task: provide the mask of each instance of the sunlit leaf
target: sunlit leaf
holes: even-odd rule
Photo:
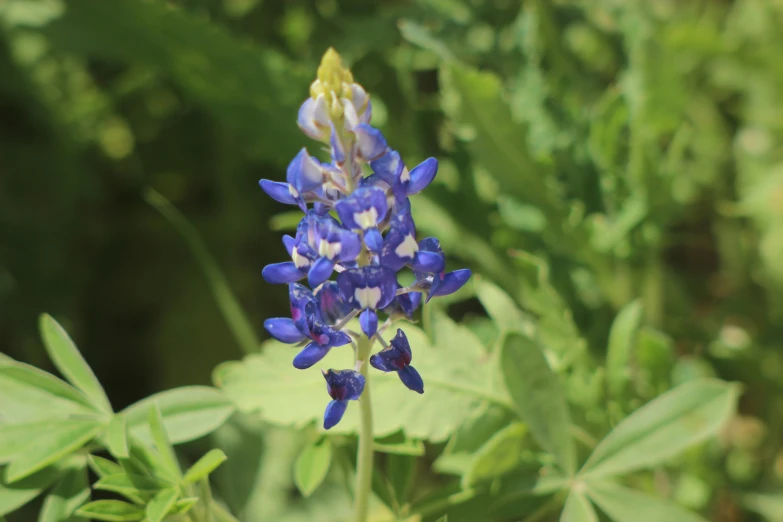
[[[582,492],[575,491],[571,491],[568,496],[562,513],[560,517],[560,522],[598,522],[598,517],[592,505]]]
[[[39,495],[47,488],[56,482],[63,475],[63,470],[57,466],[50,466],[39,471],[31,475],[10,485],[5,477],[6,469],[0,468],[0,516],[5,515],[16,510]]]
[[[128,522],[139,521],[143,519],[145,515],[144,510],[138,507],[128,503],[116,500],[97,500],[89,503],[78,510],[76,514],[89,519],[110,522]]]
[[[603,477],[633,471],[637,469],[659,465],[688,448],[716,434],[730,416],[734,413],[739,393],[736,385],[713,379],[697,379],[681,385],[660,396],[634,412],[615,427],[595,449],[582,469],[580,475],[592,477]]]
[[[75,386],[84,392],[94,405],[105,412],[112,412],[111,406],[103,388],[67,333],[50,315],[42,314],[39,320],[40,333],[48,354],[50,358],[60,372]]]
[[[202,457],[188,469],[183,478],[183,483],[195,483],[206,477],[211,473],[227,459],[227,457],[223,451],[219,449],[212,449]]]
[[[615,522],[657,522],[666,521],[689,522],[707,522],[703,518],[689,511],[670,501],[664,500],[609,482],[590,482],[586,483],[588,496]]]
[[[123,410],[131,433],[145,441],[152,442],[148,421],[149,407],[157,401],[163,417],[163,423],[171,442],[175,444],[197,439],[215,430],[233,413],[234,409],[231,403],[220,390],[204,386],[188,386],[170,390],[153,395],[134,404]]]
[[[127,458],[129,454],[127,435],[127,428],[126,419],[124,415],[119,414],[112,417],[107,432],[107,438],[108,448],[111,454],[117,458]]]
[[[175,453],[165,429],[160,408],[156,402],[150,406],[148,414],[148,421],[153,441],[159,457],[159,462],[167,474],[176,479],[181,478],[181,470]]]
[[[178,489],[171,488],[159,491],[146,506],[146,511],[147,519],[151,522],[161,522],[164,518],[174,507],[179,494]]]
[[[462,481],[463,488],[467,489],[468,487],[485,480],[494,479],[511,471],[518,467],[524,447],[523,444],[527,430],[523,424],[514,423],[499,431],[482,446],[474,455]]]
[[[506,386],[522,418],[528,425],[531,433],[541,447],[553,454],[559,464],[566,473],[573,474],[576,470],[576,449],[570,435],[571,420],[562,386],[558,378],[552,371],[540,348],[529,338],[517,333],[508,335],[503,345],[501,355],[501,366]]]
[[[90,490],[86,467],[69,469],[57,485],[45,499],[39,515],[38,522],[64,522],[73,520],[72,516],[75,511],[90,498]]]
[[[319,442],[306,446],[299,455],[295,463],[294,474],[294,480],[297,487],[304,497],[308,497],[318,488],[325,478],[330,466],[332,458],[332,447],[330,438],[322,438]]]
[[[88,462],[91,468],[96,474],[100,478],[110,475],[123,473],[122,467],[118,464],[107,459],[94,455],[90,455],[88,458]]]

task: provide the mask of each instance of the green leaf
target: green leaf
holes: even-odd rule
[[[160,463],[164,469],[172,478],[179,479],[182,475],[180,467],[175,453],[165,429],[160,409],[157,403],[153,403],[149,410],[148,419],[153,441],[160,457]]]
[[[448,515],[443,515],[445,516],[440,517],[436,522],[448,522]]]
[[[91,469],[96,473],[100,479],[109,475],[124,473],[123,472],[123,468],[118,464],[107,459],[94,455],[90,455],[87,459]]]
[[[228,458],[223,451],[219,449],[212,449],[202,457],[188,469],[183,478],[183,483],[194,483],[206,477],[210,474]]]
[[[625,395],[627,386],[630,380],[630,367],[633,349],[636,341],[637,333],[641,324],[643,310],[641,301],[637,300],[626,305],[619,313],[613,323],[610,332],[606,360],[608,387],[611,394],[616,398],[620,398]]]
[[[30,439],[6,470],[6,478],[10,484],[23,478],[53,463],[77,450],[96,436],[105,426],[101,421],[72,419],[50,422],[46,429]]]
[[[614,428],[595,449],[579,473],[586,477],[604,477],[659,465],[675,455],[715,434],[735,411],[739,390],[736,385],[713,379],[697,379],[680,385],[650,402],[633,413]]]
[[[528,425],[531,433],[542,448],[553,454],[561,468],[571,476],[576,470],[576,449],[570,435],[571,420],[563,389],[557,377],[552,371],[539,347],[532,340],[517,333],[511,333],[506,339],[502,347],[501,365],[506,386],[523,419]]]
[[[50,374],[28,365],[15,362],[0,362],[0,417],[10,423],[21,423],[38,420],[68,417],[72,415],[84,416],[95,415],[99,413],[83,393]]]
[[[127,434],[127,425],[125,416],[121,414],[117,414],[112,417],[108,429],[107,438],[108,448],[111,454],[117,458],[129,458],[129,452]]]
[[[489,315],[494,321],[498,328],[503,332],[515,331],[528,334],[532,336],[536,328],[531,323],[530,319],[522,312],[514,301],[509,295],[496,285],[482,278],[476,278],[475,284],[477,297]]]
[[[150,522],[161,522],[166,515],[173,509],[179,495],[179,490],[172,488],[159,491],[147,505],[146,508],[146,515]]]
[[[324,437],[319,442],[306,446],[299,455],[295,462],[294,481],[297,487],[304,497],[308,497],[316,490],[326,477],[332,460],[332,450],[331,439]]]
[[[149,476],[122,472],[116,474],[108,475],[102,478],[92,486],[95,489],[114,492],[132,499],[151,497],[160,490],[165,488],[170,485],[159,479]]]
[[[111,414],[112,409],[104,390],[96,377],[65,330],[50,315],[42,314],[39,320],[40,333],[48,354],[50,358],[57,368],[68,381],[83,392],[97,408]]]
[[[39,471],[31,475],[24,479],[9,484],[5,477],[5,470],[0,469],[0,517],[14,511],[23,505],[32,500],[53,484],[62,476],[63,470],[57,466],[50,466]]]
[[[783,522],[783,494],[760,494],[753,493],[742,496],[742,504],[748,509],[761,515],[769,522]]]
[[[186,242],[203,273],[206,278],[216,302],[237,343],[245,353],[257,353],[260,343],[250,322],[233,293],[227,280],[196,230],[178,210],[158,192],[150,189],[145,196],[145,200],[163,215],[182,237]]]
[[[509,409],[513,406],[504,392],[492,377],[496,362],[495,357],[489,357],[480,342],[468,328],[457,324],[440,312],[433,315],[433,326],[436,343],[434,347],[423,331],[413,326],[404,325],[411,346],[415,347],[413,364],[422,376],[426,390],[424,394],[406,394],[404,402],[400,400],[401,384],[395,373],[371,373],[373,410],[385,413],[374,418],[375,437],[385,437],[403,430],[408,438],[437,441],[445,441],[473,410],[487,400]],[[258,412],[266,422],[282,425],[299,425],[310,422],[321,422],[326,403],[323,394],[323,379],[318,368],[294,371],[291,366],[291,347],[275,341],[264,342],[263,354],[247,356],[242,362],[223,363],[214,372],[214,380],[244,413]],[[324,367],[353,367],[353,355],[351,349],[333,349],[322,363]],[[358,408],[349,407],[343,420],[329,432],[349,434],[357,433],[359,424]]]
[[[592,505],[582,492],[572,490],[567,497],[563,512],[561,513],[560,522],[598,522],[598,517]]]
[[[610,482],[594,482],[590,481],[586,483],[588,495],[614,522],[657,522],[666,521],[689,522],[707,522],[703,518],[669,501],[662,500]]]
[[[557,190],[554,184],[547,182],[551,175],[551,169],[533,160],[528,152],[527,127],[511,120],[511,110],[502,98],[503,90],[500,78],[493,73],[479,71],[451,63],[442,68],[440,77],[443,82],[443,109],[458,125],[458,135],[466,141],[472,158],[488,171],[498,183],[501,192],[517,199],[537,206],[543,211],[550,226],[560,222],[560,204],[557,199]]]
[[[527,430],[522,423],[513,423],[497,433],[475,453],[462,481],[462,489],[467,489],[471,486],[480,482],[493,479],[512,471],[518,467],[524,448],[523,444]]]
[[[128,503],[116,500],[98,500],[85,505],[76,512],[77,515],[84,517],[88,519],[111,522],[128,522],[139,521],[143,519],[145,515],[144,511],[138,507]]]
[[[190,497],[177,500],[173,508],[171,509],[170,514],[175,515],[184,514],[191,510],[195,504],[199,501],[199,497]]]
[[[379,442],[377,439],[374,443],[374,451],[393,455],[416,456],[423,456],[425,453],[425,447],[422,441],[413,439],[405,439],[400,442]]]
[[[235,410],[231,403],[219,389],[203,386],[189,386],[174,389],[153,395],[130,406],[123,411],[127,419],[128,426],[132,434],[147,442],[153,441],[148,422],[149,407],[155,402],[159,405],[166,431],[172,443],[176,444],[196,439],[212,432],[225,422]]]
[[[90,490],[86,467],[69,469],[51,493],[45,499],[39,515],[38,522],[64,522],[73,520],[72,516],[75,511],[90,498]]]

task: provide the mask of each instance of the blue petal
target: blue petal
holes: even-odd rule
[[[328,121],[328,114],[324,95],[320,95],[315,99],[309,98],[301,105],[298,113],[297,122],[302,131],[310,137],[319,140],[323,139],[325,129],[323,129]]]
[[[289,164],[286,177],[288,183],[294,187],[300,194],[306,192],[314,190],[322,186],[324,179],[324,174],[323,169],[319,163],[307,153],[306,149],[303,148]]]
[[[298,369],[305,369],[309,368],[326,356],[330,349],[329,345],[324,347],[319,345],[314,341],[307,344],[295,357],[293,361],[293,366]]]
[[[334,268],[334,262],[325,257],[320,257],[311,267],[308,274],[308,282],[313,289],[328,280],[332,273]]]
[[[445,256],[434,252],[429,252],[420,250],[414,257],[414,259],[410,262],[410,266],[416,271],[426,273],[440,273],[445,267]]]
[[[264,321],[264,326],[271,336],[279,341],[289,344],[293,344],[301,341],[307,338],[299,330],[292,319],[288,318],[271,318]]]
[[[422,293],[418,292],[409,292],[409,293],[398,295],[396,298],[400,307],[407,316],[411,318],[415,310],[420,306],[422,299]]]
[[[383,244],[383,239],[380,233],[377,228],[372,228],[366,230],[364,234],[364,239],[365,243],[369,249],[373,252],[380,252],[382,248]]]
[[[346,158],[345,151],[342,141],[338,135],[333,124],[330,121],[331,131],[330,138],[331,154],[336,164],[341,165],[345,162]]]
[[[376,313],[372,310],[366,309],[360,315],[360,325],[362,330],[369,339],[376,333],[378,325],[378,318]]]
[[[357,371],[353,370],[334,370],[330,369],[322,373],[326,381],[327,387],[327,391],[332,398],[336,400],[357,400],[363,392],[366,381],[363,375]]]
[[[329,343],[331,347],[337,347],[346,345],[351,342],[351,337],[345,333],[338,330],[331,329],[328,333],[329,337]]]
[[[345,400],[332,400],[327,406],[325,410],[323,427],[327,430],[339,423],[343,416],[347,408],[348,402]]]
[[[407,366],[397,372],[404,385],[413,391],[422,394],[424,393],[424,384],[422,379],[418,372],[411,366]]]
[[[322,313],[329,323],[334,324],[343,318],[351,309],[342,298],[340,294],[338,284],[334,281],[326,281],[319,289],[316,294]]]
[[[344,300],[355,309],[361,309],[365,308],[380,309],[384,308],[394,299],[397,287],[396,275],[393,270],[379,266],[366,266],[347,270],[338,275],[337,282]],[[372,299],[374,302],[367,302],[366,299]],[[360,302],[359,299],[365,299],[365,302]]]
[[[372,161],[380,158],[387,151],[387,143],[381,132],[367,124],[362,123],[356,126],[354,130],[357,140],[357,144],[359,155],[366,161]]]
[[[387,372],[396,371],[399,369],[391,364],[391,360],[383,356],[385,350],[370,357],[370,364],[375,368],[381,371]]]
[[[259,184],[263,191],[274,200],[284,204],[289,204],[293,205],[298,203],[290,191],[290,186],[288,183],[271,181],[266,179],[260,179]]]
[[[297,281],[303,278],[307,273],[302,271],[292,262],[288,262],[284,262],[272,264],[265,266],[262,271],[262,276],[268,283],[275,284],[285,284]]]
[[[430,292],[427,301],[432,297],[437,296],[443,296],[448,295],[457,291],[467,282],[471,275],[471,270],[467,269],[461,269],[446,274],[442,277],[436,275]]]
[[[396,349],[399,353],[403,360],[405,365],[409,364],[412,359],[412,354],[409,343],[405,334],[403,330],[398,328],[395,337],[390,341],[390,345]]]
[[[431,157],[426,160],[413,169],[410,173],[410,179],[406,193],[409,196],[416,194],[428,186],[432,181],[437,173],[438,163],[436,159]]]
[[[297,242],[295,238],[289,235],[284,235],[282,239],[284,245],[290,257],[293,255],[293,251],[296,246]]]
[[[388,210],[388,205],[385,193],[382,189],[375,187],[361,187],[348,197],[340,201],[336,204],[335,209],[344,227],[348,229],[365,229],[375,227],[378,223],[384,219]],[[375,219],[360,223],[356,219],[363,214],[365,218],[369,218],[369,214],[365,213],[374,211]]]
[[[395,185],[404,167],[403,163],[398,152],[390,148],[385,154],[378,159],[370,163],[370,165],[375,174],[378,176],[390,186]]]

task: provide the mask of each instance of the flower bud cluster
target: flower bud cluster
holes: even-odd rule
[[[286,235],[282,240],[291,260],[266,266],[261,275],[272,284],[288,284],[292,318],[273,318],[265,321],[265,327],[273,337],[287,344],[305,343],[293,361],[294,368],[305,369],[317,364],[333,348],[356,343],[361,334],[385,347],[368,361],[378,371],[397,372],[404,386],[423,394],[423,379],[410,364],[413,356],[407,338],[400,328],[388,344],[381,336],[397,317],[411,317],[422,301],[454,292],[466,283],[471,274],[468,269],[445,273],[446,259],[438,240],[433,237],[417,240],[409,199],[430,184],[437,173],[437,160],[431,157],[409,171],[397,151],[390,148],[381,132],[370,125],[372,105],[368,94],[354,79],[333,48],[325,53],[307,99],[299,109],[298,125],[307,136],[324,144],[331,153],[328,164],[320,161],[303,148],[288,166],[285,183],[261,179],[260,186],[275,201],[298,206],[304,213],[294,236]],[[349,400],[358,400],[366,382],[359,370],[364,361],[357,361],[357,369],[323,371],[331,401],[325,411],[324,426],[327,430],[341,420]],[[415,283],[402,289],[396,275],[406,267],[414,272]],[[348,323],[358,315],[361,333],[346,330]],[[379,311],[388,316],[379,326]]]

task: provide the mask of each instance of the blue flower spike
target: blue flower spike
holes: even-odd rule
[[[391,341],[388,347],[374,355],[370,359],[370,364],[375,368],[384,372],[396,371],[400,379],[406,387],[418,393],[423,394],[424,390],[424,384],[420,374],[410,364],[412,360],[412,354],[409,343],[405,334],[401,329],[398,329],[396,335]]]
[[[327,406],[324,415],[324,429],[328,430],[340,422],[347,408],[348,401],[353,400],[358,400],[364,390],[365,384],[365,377],[358,372],[353,370],[334,370],[330,369],[322,373],[326,381],[327,391],[332,400]]]
[[[285,181],[259,180],[260,188],[278,203],[298,206],[304,213],[294,235],[285,235],[282,242],[290,259],[263,267],[262,276],[269,284],[289,284],[290,318],[269,318],[264,323],[265,329],[277,341],[300,347],[293,359],[293,367],[306,370],[324,359],[331,349],[355,343],[362,336],[385,344],[380,336],[395,320],[411,319],[423,301],[455,292],[467,283],[471,270],[445,272],[446,256],[434,236],[418,241],[409,198],[425,189],[437,175],[438,161],[431,157],[409,170],[399,152],[390,148],[381,131],[371,126],[372,104],[369,95],[354,79],[336,51],[330,49],[324,54],[309,96],[300,106],[296,122],[305,135],[317,141],[321,149],[330,153],[330,159],[322,163],[303,147],[287,166]],[[365,377],[355,370],[329,370],[323,374],[332,400],[324,413],[324,428],[329,429],[340,421],[350,400],[358,400],[365,387]],[[382,371],[396,371],[405,386],[423,394],[423,379],[411,365],[412,354],[406,335],[399,329],[387,348],[368,358],[370,365]],[[400,270],[412,270],[416,282],[399,291],[398,278]],[[357,317],[361,333],[344,329]],[[379,312],[385,316],[380,325]]]

